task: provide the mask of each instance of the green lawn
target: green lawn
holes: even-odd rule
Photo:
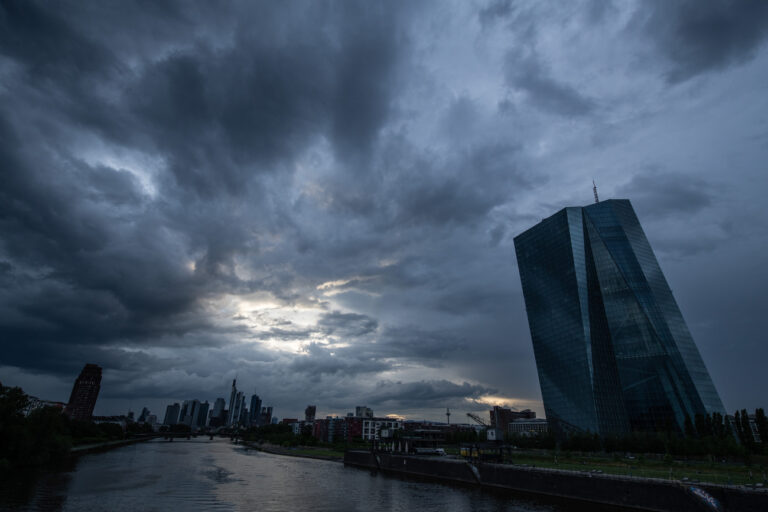
[[[761,483],[767,486],[766,468],[756,465],[751,466],[729,463],[713,463],[694,461],[674,461],[669,464],[659,460],[631,460],[627,459],[615,460],[606,456],[574,456],[567,458],[560,454],[558,456],[524,453],[512,454],[511,463],[539,467],[580,471],[600,470],[604,473],[676,480],[687,478],[692,481],[739,485]]]
[[[340,458],[344,457],[344,451],[337,451],[330,448],[314,447],[302,447],[290,449],[290,452],[297,455],[306,456],[320,456]]]

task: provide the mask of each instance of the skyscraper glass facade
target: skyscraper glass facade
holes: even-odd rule
[[[565,208],[515,238],[515,246],[546,414],[555,431],[588,431],[603,434],[624,433],[630,431],[683,430],[686,416],[716,412],[724,414],[723,406],[631,205],[628,200],[609,200],[583,207]]]

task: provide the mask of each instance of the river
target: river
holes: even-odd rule
[[[10,483],[0,495],[0,509],[19,511],[167,511],[171,510],[232,511],[411,511],[482,511],[557,512],[573,510],[572,506],[436,483],[409,480],[344,466],[337,462],[274,455],[248,449],[223,439],[198,438],[171,442],[155,440],[79,457],[67,468]]]

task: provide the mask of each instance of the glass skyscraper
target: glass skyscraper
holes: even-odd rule
[[[715,412],[725,414],[724,408],[629,200],[607,200],[584,207],[566,207],[516,237],[515,246],[546,415],[555,431],[587,431],[604,435],[640,431],[683,430],[686,417]]]

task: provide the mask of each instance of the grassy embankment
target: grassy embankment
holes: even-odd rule
[[[609,455],[590,454],[542,453],[530,451],[513,452],[508,463],[546,468],[587,472],[595,470],[608,474],[676,480],[686,478],[690,481],[695,481],[731,485],[742,485],[761,484],[768,486],[767,470],[768,460],[749,466],[741,463],[725,462],[710,462],[703,460],[681,460],[647,459],[641,456],[632,459],[616,457]],[[447,449],[448,453],[458,454],[458,449]]]
[[[251,448],[269,453],[290,456],[302,457],[336,461],[342,461],[344,456],[344,451],[332,447],[312,446],[300,446],[288,447],[275,445],[267,442],[258,443],[245,441],[245,445]]]

